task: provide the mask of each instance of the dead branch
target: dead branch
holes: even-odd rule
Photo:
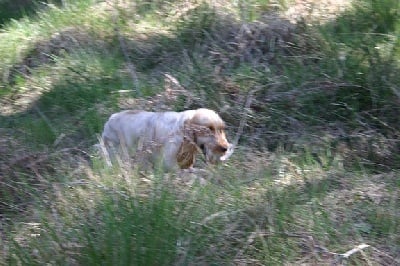
[[[344,260],[346,260],[351,256],[356,253],[360,252],[364,249],[368,247],[370,247],[370,245],[366,244],[363,243],[350,250],[346,252],[341,254],[337,254],[337,262],[341,263]]]
[[[242,118],[241,118],[239,126],[234,139],[232,143],[234,147],[236,147],[242,134],[243,134],[244,126],[246,125],[247,121],[247,119],[251,104],[254,98],[253,97],[254,93],[258,91],[259,89],[249,90],[247,97],[244,108],[243,107],[244,111]]]
[[[120,31],[118,27],[118,18],[120,14],[118,6],[116,4],[114,5],[109,1],[107,1],[107,4],[111,6],[114,10],[115,11],[113,15],[114,30],[118,38],[119,44],[124,57],[127,64],[128,70],[134,85],[135,89],[139,96],[143,96],[139,88],[139,80],[137,75],[136,68],[129,56],[127,45],[124,38],[122,36]]]

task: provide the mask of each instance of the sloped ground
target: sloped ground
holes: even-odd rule
[[[387,84],[395,84],[393,64],[364,47],[383,69],[375,67],[365,79],[368,83],[359,82],[364,78],[357,71],[365,71],[362,51],[341,40],[342,44],[331,43],[312,27],[316,22],[334,27],[340,22],[340,13],[349,4],[338,1],[296,1],[282,14],[265,14],[249,4],[243,16],[221,12],[218,7],[236,9],[225,2],[219,3],[213,9],[208,5],[174,2],[180,9],[179,13],[157,2],[161,23],[144,23],[154,7],[119,6],[103,3],[90,10],[94,18],[78,26],[67,20],[65,26],[45,34],[28,45],[14,64],[1,66],[5,92],[1,94],[0,184],[1,243],[6,262],[25,264],[39,263],[83,265],[103,263],[149,264],[206,265],[211,263],[246,265],[286,264],[337,265],[346,263],[354,265],[394,265],[400,262],[399,238],[398,115],[397,98],[372,89],[381,80],[375,80],[373,71],[387,73]],[[219,111],[228,124],[231,139],[240,137],[240,146],[226,165],[195,173],[165,174],[137,171],[137,165],[122,165],[117,169],[106,169],[101,158],[91,147],[110,112],[131,107],[155,110],[177,110],[207,106]],[[90,24],[100,15],[109,27]],[[357,57],[344,65],[340,55],[351,58],[352,50]],[[241,20],[253,12],[258,16],[254,21]],[[355,72],[349,65],[362,61]],[[153,241],[158,234],[163,241]]]

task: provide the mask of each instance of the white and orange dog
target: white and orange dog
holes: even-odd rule
[[[112,149],[118,147],[126,151],[130,154],[140,151],[150,154],[150,159],[154,162],[161,160],[163,166],[168,170],[180,168],[182,169],[191,168],[195,161],[196,154],[200,151],[204,154],[207,162],[214,164],[227,159],[230,155],[231,145],[226,139],[225,130],[225,123],[216,112],[205,108],[194,110],[189,110],[181,112],[151,112],[131,110],[113,114],[106,123],[102,135],[102,139],[107,150],[110,153]]]

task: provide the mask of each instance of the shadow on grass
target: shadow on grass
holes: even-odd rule
[[[20,0],[2,0],[0,3],[0,28],[9,21],[13,19],[17,20],[26,16],[34,16],[39,9],[44,8],[41,5],[48,3],[53,3],[59,5],[62,3],[62,0],[52,0],[44,1]]]
[[[237,105],[236,100],[245,97],[250,88],[261,88],[250,108],[253,113],[245,132],[251,143],[252,134],[261,132],[256,138],[273,142],[278,146],[282,140],[278,134],[286,137],[304,127],[304,134],[315,129],[315,124],[325,127],[315,135],[319,135],[331,123],[339,122],[346,123],[346,129],[357,131],[360,126],[359,119],[361,114],[362,123],[366,125],[362,130],[371,129],[375,130],[386,129],[385,123],[398,130],[399,108],[393,108],[398,100],[394,95],[381,74],[394,84],[398,77],[392,61],[384,59],[374,50],[375,46],[387,38],[378,35],[388,33],[393,27],[392,18],[375,32],[368,26],[358,28],[357,34],[345,27],[349,22],[364,25],[366,15],[346,14],[338,18],[330,25],[323,26],[329,32],[335,27],[334,34],[329,36],[333,51],[332,57],[301,61],[304,51],[293,53],[296,49],[305,47],[279,47],[279,45],[295,40],[292,34],[272,34],[268,24],[251,24],[253,30],[236,38],[243,25],[224,19],[218,22],[218,17],[204,19],[207,9],[203,5],[202,9],[193,11],[187,22],[179,25],[176,39],[157,36],[145,39],[132,41],[126,40],[129,55],[139,71],[160,73],[168,69],[175,76],[182,77],[189,90],[207,95],[200,104],[212,102],[216,99],[215,95],[227,95],[229,105]],[[121,78],[118,73],[125,61],[115,35],[105,49],[112,52],[102,54],[105,58],[114,57],[118,59],[102,72],[92,72],[82,64],[71,68],[33,103],[32,107],[21,113],[0,117],[1,124],[12,130],[29,145],[46,152],[61,147],[87,147],[96,140],[94,134],[100,132],[109,113],[100,109],[107,105],[113,110],[117,108],[115,91],[132,87],[127,74]],[[279,211],[272,209],[273,218],[255,216],[256,226],[274,225],[276,229],[283,232],[289,229],[295,219],[293,212],[295,206],[307,203],[313,198],[341,188],[334,180],[327,179],[316,183],[307,183],[303,190],[285,188],[280,192],[271,192],[266,196]],[[53,47],[59,39],[54,39],[36,46],[18,67],[28,66],[21,77],[28,80],[36,70],[44,65],[57,66],[50,55],[61,58],[75,50],[76,46],[70,46],[74,40],[89,45],[93,44],[69,32],[73,38],[61,38],[63,45],[59,45],[41,60],[42,52],[41,47]],[[345,43],[349,48],[350,62],[342,67],[336,57],[338,52],[334,45],[338,42]],[[32,168],[20,170],[21,165],[14,169],[21,174],[18,178],[38,178],[44,173]],[[234,109],[229,120],[237,127],[243,108]],[[334,90],[337,79],[358,85]],[[344,76],[334,76],[327,87],[319,86],[326,83],[326,77],[332,77],[335,71],[344,71]],[[57,168],[60,161],[55,160],[46,174]],[[303,93],[318,86],[318,94]],[[224,244],[220,235],[214,239],[222,248]],[[272,254],[278,256],[279,248],[270,247]],[[235,239],[222,231],[222,236],[230,241]],[[68,140],[60,144],[62,134],[66,134]],[[290,82],[282,82],[271,75],[282,77]],[[245,225],[247,230],[254,230],[254,224]],[[271,38],[254,41],[254,36]],[[18,197],[26,198],[22,188]],[[221,106],[224,102],[216,100],[215,106]],[[30,148],[24,148],[21,152],[31,152]],[[306,68],[300,68],[304,63],[311,64]],[[233,242],[239,246],[244,240]],[[267,75],[266,69],[274,73]],[[358,49],[359,43],[365,43]],[[279,51],[271,49],[277,46]],[[274,95],[274,88],[279,92]],[[211,229],[204,227],[205,232]],[[208,32],[202,31],[204,26]],[[11,197],[15,190],[11,189]],[[19,67],[17,72],[23,72]],[[14,205],[20,202],[18,198]],[[33,157],[34,165],[37,160]]]

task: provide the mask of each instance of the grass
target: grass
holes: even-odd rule
[[[14,21],[3,15],[0,37],[0,135],[0,264],[21,265],[53,264],[58,265],[216,265],[245,264],[258,265],[347,263],[351,265],[391,265],[400,263],[399,180],[398,134],[399,34],[399,4],[395,0],[375,1],[356,0],[345,11],[328,20],[310,18],[312,14],[303,14],[304,19],[293,25],[282,18],[289,7],[296,7],[294,1],[249,1],[237,4],[230,2],[135,1],[128,4],[79,0],[47,7],[28,16],[10,14]],[[233,139],[241,121],[246,123],[234,156],[225,164],[196,173],[164,173],[159,169],[140,171],[140,165],[123,164],[109,168],[93,146],[108,116],[119,109],[180,110],[201,106],[216,109],[227,123],[229,139]],[[363,243],[370,245],[346,259],[342,255]],[[164,73],[172,74],[181,84],[174,84],[165,79]]]

